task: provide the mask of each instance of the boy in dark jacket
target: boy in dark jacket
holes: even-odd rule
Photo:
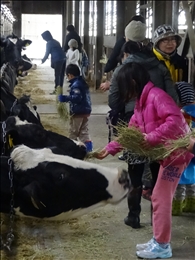
[[[75,140],[79,139],[81,142],[85,143],[88,152],[92,152],[92,142],[89,134],[88,123],[88,119],[91,113],[91,100],[90,96],[89,87],[80,74],[80,70],[78,66],[74,64],[69,64],[66,68],[66,75],[70,83],[70,95],[59,95],[57,99],[61,102],[69,102],[70,104],[70,114],[71,116],[70,121],[70,125],[69,138]]]
[[[55,80],[55,84],[54,91],[50,94],[54,94],[56,93],[56,89],[58,86],[63,87],[64,78],[65,66],[65,54],[60,44],[57,40],[53,39],[52,35],[51,35],[50,31],[46,31],[41,34],[41,35],[43,39],[47,42],[46,46],[46,50],[45,55],[42,60],[42,64],[43,63],[47,60],[49,55],[51,54],[51,66],[54,70]]]

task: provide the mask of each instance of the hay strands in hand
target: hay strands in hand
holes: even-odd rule
[[[164,140],[163,144],[161,144],[154,146],[145,147],[143,146],[144,140],[144,136],[138,128],[131,126],[133,127],[127,127],[126,124],[120,123],[116,128],[118,133],[117,142],[121,144],[122,147],[131,153],[146,157],[150,159],[150,161],[157,161],[162,160],[169,156],[173,152],[177,150],[179,151],[177,155],[181,154],[186,150],[182,149],[178,150],[179,148],[184,148],[188,146],[189,144],[189,140],[190,136],[191,136],[195,137],[195,130],[193,130],[189,133],[182,137],[180,137],[175,140]]]
[[[63,88],[58,86],[56,90],[56,105],[58,113],[61,119],[64,119],[62,120],[66,121],[70,120],[70,116],[68,108],[67,109],[67,104],[64,102],[59,102],[58,97],[59,95],[63,94],[62,89]]]

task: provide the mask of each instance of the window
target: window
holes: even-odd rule
[[[110,36],[112,36],[116,34],[117,18],[117,1],[105,1],[105,33],[103,34]]]
[[[90,1],[89,10],[89,36],[97,36],[97,1]]]

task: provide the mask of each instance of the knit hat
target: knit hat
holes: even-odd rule
[[[68,46],[74,48],[78,48],[78,43],[75,39],[71,39],[68,43]]]
[[[182,106],[188,105],[189,104],[195,102],[195,90],[192,84],[190,83],[184,82],[184,81],[182,82],[178,82],[176,83],[176,87],[180,102]]]
[[[154,32],[154,37],[153,41],[154,43],[154,47],[156,47],[160,40],[164,39],[168,37],[173,36],[176,38],[177,44],[177,48],[181,44],[182,38],[179,34],[177,34],[173,28],[169,25],[164,24],[159,26],[158,26]]]
[[[140,42],[144,40],[145,39],[146,31],[146,25],[140,21],[136,21],[134,20],[132,21],[126,26],[125,31],[125,37],[130,40],[133,41]]]

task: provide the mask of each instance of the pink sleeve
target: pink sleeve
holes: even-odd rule
[[[133,126],[137,127],[138,126],[135,116],[135,115],[134,113],[130,119],[128,126],[129,127]]]
[[[117,142],[115,141],[111,141],[110,144],[109,142],[105,148],[108,152],[110,154],[114,156],[116,154],[122,150],[123,150],[122,146]]]

